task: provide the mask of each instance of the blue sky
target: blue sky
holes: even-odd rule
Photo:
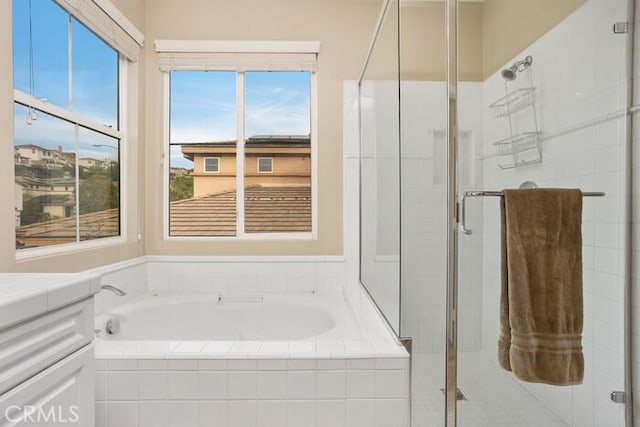
[[[118,57],[117,52],[95,36],[85,27],[73,18],[69,28],[69,15],[51,0],[32,0],[33,88],[30,83],[29,32],[29,0],[13,0],[14,87],[21,91],[87,117],[98,123],[118,127],[117,111]],[[75,151],[75,132],[72,124],[37,111],[37,119],[31,126],[26,123],[28,108],[16,104],[14,120],[16,144],[33,144],[54,150],[60,145],[67,152]],[[80,157],[107,158],[118,160],[117,146],[117,140],[81,127],[79,133]],[[71,81],[72,91],[69,90],[69,45],[72,49]]]
[[[13,0],[14,76],[14,88],[56,105],[74,111],[99,123],[117,127],[117,104],[118,64],[116,52],[73,18],[69,27],[69,15],[51,0],[32,0],[33,89],[30,84],[29,59],[29,0]],[[171,73],[171,106],[170,139],[172,143],[193,142],[204,142],[236,139],[236,72],[179,71]],[[251,71],[245,73],[245,137],[260,134],[310,134],[310,74],[306,72],[273,72]],[[34,144],[49,148],[63,147],[64,151],[72,151],[75,145],[70,124],[38,112],[38,120],[31,125],[26,125],[28,110],[21,106],[15,106],[16,144]],[[96,146],[111,144],[103,135],[83,130],[83,147],[87,148],[86,154],[91,155],[91,147],[96,148],[95,158],[104,158],[106,151],[115,154],[114,150]],[[179,147],[171,147],[171,166],[193,167],[191,162],[182,158]],[[69,88],[69,45],[72,51],[71,92]]]
[[[176,143],[233,140],[237,139],[237,122],[236,73],[232,71],[177,71],[171,73],[171,143]],[[245,75],[245,136],[272,134],[294,134],[305,135],[310,133],[310,74],[306,72],[282,72],[248,71]],[[182,158],[179,147],[171,147],[171,166],[192,167],[191,162]]]

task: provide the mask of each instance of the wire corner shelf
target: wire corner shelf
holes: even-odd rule
[[[492,111],[495,118],[506,117],[509,115],[521,110],[535,103],[535,87],[527,87],[523,88],[517,89],[508,93],[503,97],[492,103],[489,107]]]

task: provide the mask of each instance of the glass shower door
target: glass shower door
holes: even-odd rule
[[[459,68],[458,199],[470,191],[497,191],[524,186],[578,188],[585,192],[605,192],[605,197],[584,197],[582,209],[582,352],[584,359],[584,377],[578,385],[552,385],[520,380],[513,373],[501,368],[498,359],[498,337],[500,333],[501,265],[500,196],[472,196],[465,199],[466,227],[472,234],[458,233],[458,387],[461,393],[457,406],[457,424],[470,426],[489,425],[581,426],[625,426],[625,405],[612,401],[610,393],[625,390],[626,290],[628,221],[626,210],[626,191],[628,48],[630,34],[616,33],[613,24],[629,21],[627,0],[595,0],[558,2],[538,1],[486,1],[475,19],[481,29],[483,68],[478,79],[465,79]],[[470,26],[459,25],[458,38],[465,38]],[[519,314],[512,297],[509,308],[511,316]],[[459,57],[465,56],[464,47],[459,44]]]

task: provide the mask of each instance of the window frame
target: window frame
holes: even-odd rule
[[[203,173],[220,173],[220,165],[221,167],[220,161],[220,157],[204,157],[203,160]],[[216,170],[207,170],[207,160],[211,160],[209,159],[213,159],[217,161],[216,166]]]
[[[272,174],[274,171],[274,158],[272,157],[257,157],[257,173],[262,174]],[[270,170],[266,171],[261,170],[260,164],[261,160],[269,160],[269,169]]]
[[[129,105],[137,95],[133,92],[137,78],[137,52],[133,49],[122,49],[125,44],[140,47],[144,38],[131,22],[108,0],[100,0],[104,7],[99,12],[87,15],[87,10],[75,9],[63,1],[53,0],[81,24],[88,28],[91,33],[117,52],[117,119],[118,127],[116,128],[97,122],[86,116],[74,112],[66,108],[51,104],[14,88],[12,103],[27,107],[80,127],[114,138],[118,140],[119,168],[119,235],[93,239],[22,249],[14,248],[16,261],[23,261],[46,256],[69,254],[75,252],[120,245],[129,240],[127,199],[128,201],[128,188],[125,178],[128,166],[127,145],[130,130],[128,124],[132,110]],[[120,28],[126,28],[126,37],[120,36],[116,41],[113,35],[120,31],[108,21],[118,24]],[[11,54],[8,67],[13,82],[13,54]],[[98,30],[95,24],[107,25],[108,32]],[[15,131],[12,131],[12,140],[15,147]],[[14,23],[9,19],[11,29]],[[131,41],[125,38],[131,36]]]
[[[318,80],[316,65],[320,46],[320,42],[290,41],[228,41],[206,40],[156,40],[155,45],[163,78],[163,151],[162,155],[163,183],[163,241],[240,241],[263,240],[317,240],[318,234]],[[236,143],[236,199],[244,202],[237,205],[236,236],[172,236],[169,231],[170,225],[169,169],[170,147],[170,71],[218,71],[236,71],[237,141],[245,141],[244,117],[245,83],[245,72],[254,71],[308,71],[310,76],[310,119],[311,185],[311,232],[299,232],[246,233],[244,229],[245,221],[244,213],[245,167],[245,144]],[[302,65],[306,69],[295,69]]]

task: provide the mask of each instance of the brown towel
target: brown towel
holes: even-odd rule
[[[582,241],[581,234],[582,192],[576,189],[515,189],[504,191],[501,208],[502,242],[502,278],[500,308],[500,319],[501,327],[498,345],[499,362],[504,369],[512,371],[520,380],[558,385],[578,384],[582,382],[584,369],[581,339],[583,324],[582,278]]]

